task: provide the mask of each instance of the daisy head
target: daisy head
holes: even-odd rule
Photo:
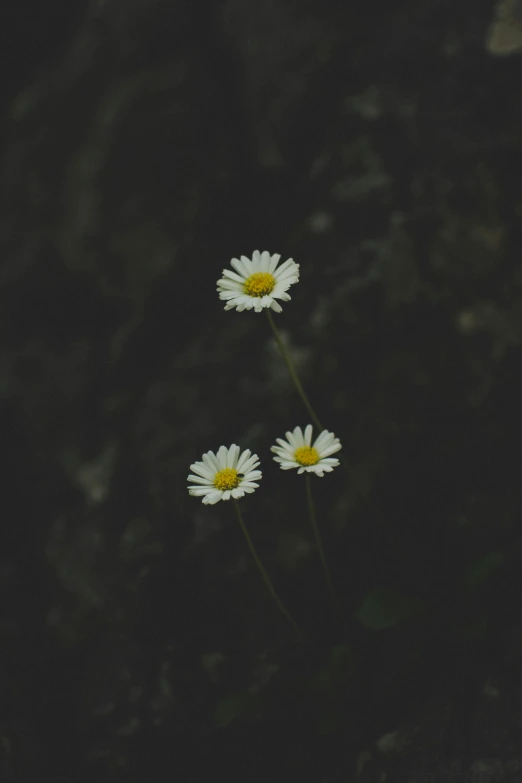
[[[216,453],[209,451],[202,456],[202,461],[196,462],[190,466],[192,472],[186,480],[193,483],[188,486],[189,495],[201,497],[204,504],[214,504],[221,500],[238,499],[246,493],[253,493],[259,486],[257,482],[262,476],[261,471],[257,470],[260,463],[257,455],[252,455],[250,450],[246,450],[240,455],[240,447],[234,444],[229,447],[221,446]]]
[[[278,438],[277,445],[270,448],[276,455],[273,460],[280,463],[281,469],[286,470],[296,468],[299,474],[305,472],[314,473],[322,477],[325,472],[330,472],[339,464],[339,460],[330,456],[341,450],[341,442],[330,432],[324,429],[312,445],[312,424],[305,426],[304,434],[300,427],[296,427],[293,432],[286,432],[286,440]]]
[[[271,255],[267,250],[260,253],[257,249],[253,254],[252,259],[243,256],[239,259],[233,258],[230,263],[235,271],[224,269],[222,278],[217,281],[217,288],[220,299],[226,301],[225,310],[235,308],[239,311],[254,309],[256,313],[261,311],[265,308],[271,308],[276,312],[281,312],[282,308],[276,300],[287,301],[291,298],[288,292],[289,287],[299,280],[299,266],[290,258],[278,267],[279,260],[281,256],[277,254]]]

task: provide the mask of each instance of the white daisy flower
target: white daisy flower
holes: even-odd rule
[[[330,432],[324,429],[312,445],[312,425],[308,424],[303,432],[300,427],[296,427],[293,432],[286,432],[286,441],[282,439],[277,439],[278,446],[272,446],[271,450],[277,455],[273,459],[280,464],[281,469],[285,470],[297,468],[299,474],[305,472],[314,473],[322,477],[325,472],[331,472],[333,468],[339,465],[339,460],[330,456],[341,449],[341,442]]]
[[[244,256],[239,259],[233,258],[230,263],[236,272],[224,268],[222,278],[216,282],[220,299],[226,300],[225,311],[234,308],[240,311],[253,309],[257,312],[261,312],[263,308],[271,308],[276,312],[281,312],[282,308],[276,300],[288,301],[292,298],[287,292],[291,285],[299,281],[299,265],[289,258],[278,268],[278,263],[281,256],[277,254],[272,255],[267,251],[260,252],[255,250],[251,260]]]
[[[261,471],[257,470],[260,463],[257,455],[252,455],[250,450],[245,450],[240,456],[240,447],[234,444],[229,447],[221,446],[216,454],[210,450],[202,456],[202,461],[196,462],[190,466],[193,473],[189,474],[187,480],[194,483],[188,486],[189,495],[202,497],[204,504],[214,504],[221,500],[227,500],[231,498],[240,498],[246,493],[252,493],[260,486],[256,481],[262,477]]]

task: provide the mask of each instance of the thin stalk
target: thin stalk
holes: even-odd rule
[[[312,496],[310,474],[306,471],[306,493],[310,519],[321,563],[331,597],[333,606],[336,612],[342,617],[342,609],[336,593],[327,563],[325,554],[315,512],[315,507]]]
[[[292,625],[300,638],[303,639],[303,635],[299,627],[281,601],[271,581],[258,556],[245,524],[242,516],[238,502],[234,499],[234,504],[238,520],[248,546],[265,584],[280,610],[287,619]]]
[[[280,336],[269,309],[265,307],[265,312],[277,344],[295,387],[313,422],[320,431],[324,430],[303,388],[291,358]]]

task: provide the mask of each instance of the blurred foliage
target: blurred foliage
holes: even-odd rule
[[[422,609],[422,602],[396,592],[378,588],[366,594],[356,614],[363,626],[368,630],[377,631],[393,627],[408,619]]]
[[[401,0],[396,3],[220,0],[207,8],[184,0],[95,0],[45,9],[32,2],[11,8],[10,24],[2,25],[4,64],[0,302],[0,420],[5,460],[0,582],[3,587],[0,750],[2,780],[140,781],[174,776],[199,782],[210,770],[256,783],[282,775],[305,781],[455,781],[482,777],[488,783],[520,781],[522,694],[520,435],[522,312],[521,57],[492,55],[488,30],[499,21],[490,3]],[[341,623],[333,618],[314,546],[301,477],[281,473],[268,456],[275,437],[307,421],[261,316],[223,312],[214,284],[230,258],[257,248],[292,257],[301,264],[301,280],[277,323],[322,421],[341,438],[351,480],[339,469],[313,485],[327,558],[345,611]],[[278,591],[307,636],[301,645],[267,595],[227,503],[206,509],[186,492],[187,466],[207,450],[234,441],[262,457],[263,486],[243,503],[246,524]]]

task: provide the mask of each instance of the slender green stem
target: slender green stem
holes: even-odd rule
[[[342,618],[342,609],[335,590],[327,563],[325,554],[315,512],[315,507],[312,496],[310,473],[306,472],[306,489],[307,501],[311,523],[320,559],[334,608]]]
[[[299,395],[313,422],[320,431],[324,430],[303,388],[291,358],[281,338],[269,309],[265,307],[265,312],[279,349],[289,372],[292,380]]]
[[[238,502],[234,499],[234,503],[238,520],[248,546],[265,584],[280,610],[287,619],[290,622],[301,639],[304,638],[302,633],[299,627],[281,601],[275,590],[271,581],[258,556],[243,519]]]

